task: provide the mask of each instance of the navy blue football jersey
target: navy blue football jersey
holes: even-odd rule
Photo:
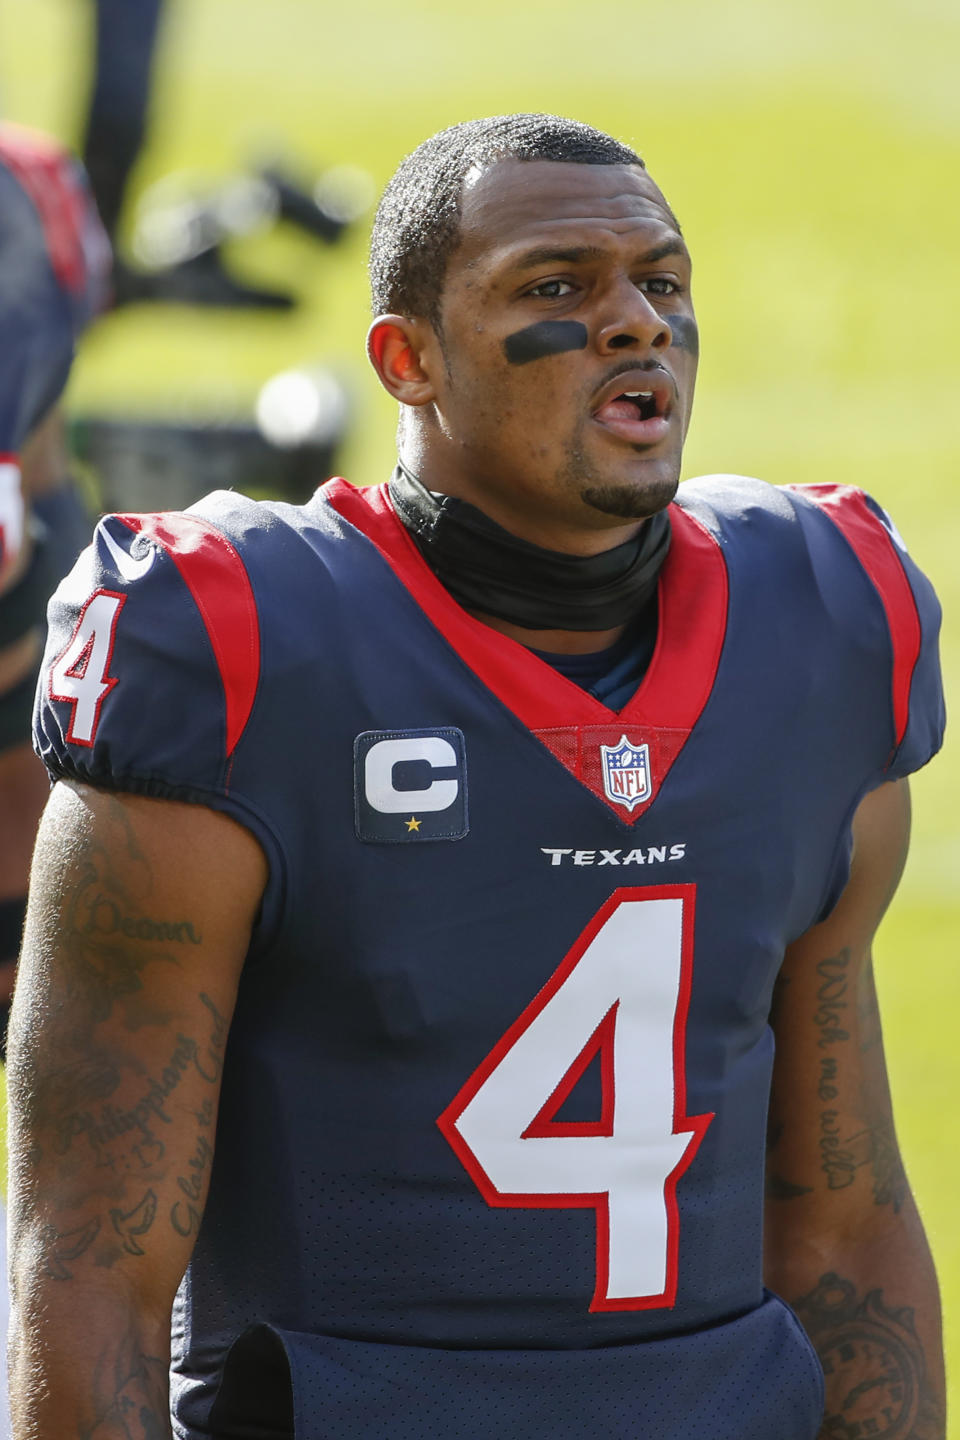
[[[822,1412],[822,1371],[795,1316],[762,1286],[761,1237],[765,1126],[773,1050],[768,1008],[785,947],[831,910],[848,876],[851,817],[866,791],[923,765],[941,743],[936,600],[882,512],[858,490],[824,485],[785,490],[725,475],[686,483],[671,510],[672,542],[658,587],[658,643],[637,692],[616,712],[526,649],[466,614],[440,585],[392,510],[387,491],[330,482],[302,509],[219,492],[182,514],[110,516],[54,598],[36,718],[36,746],[53,775],[223,809],[258,836],[271,871],[229,1038],[209,1204],[174,1314],[174,1403],[178,1435],[235,1434],[364,1440],[570,1440],[594,1432],[616,1440],[813,1440]],[[290,1371],[293,1416],[271,1386]]]

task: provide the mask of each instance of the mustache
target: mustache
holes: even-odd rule
[[[625,358],[624,360],[609,370],[602,383],[606,384],[621,375],[631,371],[660,372],[667,377],[670,382],[675,385],[674,377],[669,370],[657,360],[648,358],[642,360]]]
[[[655,373],[666,380],[669,384],[674,402],[679,400],[679,394],[676,379],[670,370],[658,361],[649,357],[641,360],[625,358],[606,373],[601,382],[591,387],[591,393],[595,394],[621,375],[631,372]]]

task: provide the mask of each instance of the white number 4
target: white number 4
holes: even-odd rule
[[[672,1307],[676,1299],[679,1235],[676,1183],[694,1158],[713,1115],[686,1116],[685,1033],[691,986],[695,885],[619,889],[601,908],[547,983],[498,1043],[436,1122],[489,1205],[503,1207],[593,1207],[596,1212],[596,1284],[591,1311]],[[601,1114],[594,1121],[562,1121],[554,1118],[590,1064],[599,1054],[602,1082]]]
[[[52,664],[49,674],[49,693],[52,699],[70,703],[72,710],[66,739],[72,743],[88,747],[93,745],[102,702],[117,683],[117,678],[108,675],[113,649],[117,620],[127,596],[102,589],[94,593],[83,607],[74,633],[66,648]]]

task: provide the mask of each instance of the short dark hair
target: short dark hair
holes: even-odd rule
[[[629,147],[584,123],[547,114],[521,113],[463,122],[434,134],[403,160],[384,192],[374,222],[371,242],[370,275],[374,314],[393,313],[424,317],[438,328],[443,285],[449,259],[460,243],[460,201],[464,179],[470,171],[504,159],[643,166],[643,160]]]

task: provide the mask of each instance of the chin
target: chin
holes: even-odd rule
[[[585,486],[580,490],[580,498],[588,507],[601,513],[623,519],[644,519],[664,509],[675,496],[679,482],[679,474],[668,477],[650,479],[637,483],[615,482]]]

